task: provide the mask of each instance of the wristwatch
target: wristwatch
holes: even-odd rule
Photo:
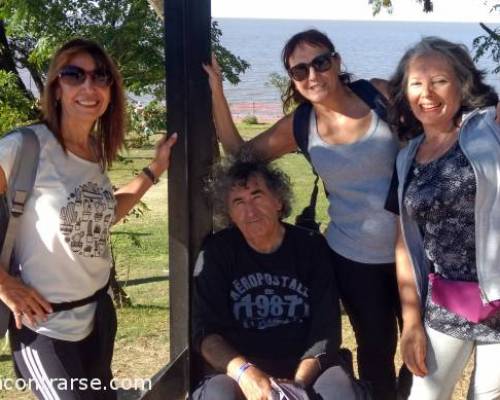
[[[157,184],[159,182],[159,178],[155,176],[155,175],[149,166],[147,166],[142,169],[142,172],[152,181],[153,185]]]

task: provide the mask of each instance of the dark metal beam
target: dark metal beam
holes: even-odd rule
[[[188,344],[189,284],[193,266],[202,240],[211,229],[212,220],[204,190],[204,184],[212,163],[212,147],[211,110],[210,95],[206,75],[200,65],[209,59],[210,49],[210,0],[165,0],[165,19],[167,54],[167,96],[168,128],[169,132],[177,131],[180,136],[173,153],[169,176],[169,253],[171,322],[170,328],[171,359],[175,358]]]
[[[175,361],[165,368],[144,398],[150,400],[176,400],[179,387],[184,387],[184,394],[188,391],[190,383],[191,359],[189,342],[190,282],[194,265],[202,240],[212,228],[212,216],[208,201],[204,193],[204,183],[210,171],[214,155],[213,146],[215,136],[211,115],[211,104],[207,78],[200,64],[209,60],[210,48],[210,0],[164,0],[166,43],[167,98],[168,128],[169,133],[178,132],[179,137],[173,151],[168,179],[169,203],[169,264],[170,286],[170,359]],[[165,397],[165,387],[176,387],[176,393],[172,392]]]
[[[152,389],[141,397],[141,400],[154,400],[158,399],[167,400],[184,400],[186,396],[186,367],[189,362],[189,353],[187,347],[179,356],[162,369],[151,379],[152,385]]]

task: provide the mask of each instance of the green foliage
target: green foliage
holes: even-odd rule
[[[139,103],[134,104],[129,103],[127,108],[128,122],[129,129],[133,135],[133,140],[128,144],[132,147],[142,147],[145,145],[149,144],[151,136],[167,129],[166,122],[166,109],[165,105],[155,100],[144,106]]]
[[[372,5],[372,13],[374,16],[378,14],[382,9],[383,7],[388,13],[392,13],[392,5],[391,0],[371,0],[370,2]]]
[[[240,82],[239,75],[247,70],[250,66],[248,62],[234,55],[220,44],[220,39],[221,41],[222,32],[218,25],[218,22],[214,20],[211,27],[211,35],[212,51],[221,67],[223,77],[231,83],[235,85]]]
[[[280,95],[283,105],[285,100],[286,92],[290,82],[289,76],[279,74],[279,73],[274,72],[269,75],[269,79],[266,83],[267,86],[273,86],[279,91]],[[290,104],[287,108],[283,110],[285,115],[288,114],[294,110],[297,104]]]
[[[164,33],[163,24],[149,5],[147,0],[101,0],[97,1],[79,0],[0,0],[0,19],[5,25],[10,51],[14,56],[16,64],[30,73],[39,91],[42,91],[46,73],[51,56],[60,45],[72,38],[83,37],[97,41],[109,52],[121,71],[127,91],[139,95],[150,94],[160,101],[165,99],[165,76]],[[211,34],[213,49],[222,67],[225,78],[234,85],[239,82],[238,75],[244,72],[249,66],[247,62],[234,55],[222,46],[220,42],[222,33],[216,21],[213,20]],[[164,109],[156,103],[144,112],[149,113],[146,129],[150,128],[154,131],[165,129],[162,119],[165,115]],[[16,111],[20,114],[14,118],[9,110],[9,121],[13,119],[21,121],[28,119],[22,108]],[[6,116],[0,114],[1,124],[10,126]]]
[[[281,97],[283,97],[288,87],[289,83],[289,79],[286,75],[282,75],[276,72],[272,72],[274,73],[269,74],[269,79],[266,83],[267,86],[272,86],[279,90]]]
[[[368,0],[372,5],[373,15],[377,15],[382,9],[385,9],[388,13],[392,13],[393,9],[392,0]],[[433,0],[413,0],[415,1],[423,6],[423,11],[427,13],[433,11]]]
[[[131,218],[142,218],[145,214],[146,212],[150,211],[150,209],[145,202],[141,201],[139,201],[120,222],[121,223],[127,223],[130,219]],[[132,244],[139,247],[142,247],[142,243],[138,237],[138,236],[129,235],[131,239]]]
[[[252,114],[250,115],[246,115],[242,120],[242,122],[248,125],[255,125],[259,124],[259,122],[256,116]]]
[[[496,74],[500,73],[500,28],[493,29],[483,24],[480,24],[482,28],[486,31],[486,35],[482,35],[475,38],[473,42],[473,46],[476,52],[474,58],[474,62],[485,56],[489,56],[493,61],[496,66],[491,72]],[[500,3],[494,7],[494,10],[500,13]]]
[[[163,93],[158,87],[164,84],[163,26],[149,6],[146,0],[102,0],[98,1],[76,0],[47,0],[43,1],[25,0],[2,0],[0,7],[0,18],[5,20],[11,48],[15,49],[18,62],[32,65],[43,75],[47,68],[49,60],[55,49],[68,40],[75,37],[83,37],[95,40],[103,45],[118,64],[122,72],[127,90],[139,95],[157,91]]]
[[[165,105],[155,100],[147,104],[144,108],[143,113],[149,135],[159,133],[159,131],[167,131],[166,118],[166,109]]]
[[[12,129],[29,121],[34,105],[32,102],[25,97],[16,83],[16,78],[13,73],[0,70],[0,135]]]

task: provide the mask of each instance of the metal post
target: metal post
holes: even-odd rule
[[[171,400],[183,398],[189,389],[190,381],[191,362],[189,342],[190,282],[194,265],[202,240],[212,228],[212,216],[208,201],[203,190],[204,184],[211,167],[214,155],[213,149],[214,131],[211,115],[210,95],[206,76],[200,64],[209,60],[210,46],[210,0],[164,0],[165,13],[167,89],[167,120],[169,133],[178,132],[179,137],[173,151],[168,179],[169,203],[169,265],[170,287],[170,355],[171,363],[157,374],[151,390],[143,398],[148,400],[165,399]]]

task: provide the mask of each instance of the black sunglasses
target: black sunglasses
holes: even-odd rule
[[[296,81],[303,81],[309,77],[310,67],[313,67],[316,72],[325,72],[329,70],[332,66],[332,57],[334,57],[337,52],[329,52],[316,56],[310,63],[301,63],[294,66],[288,69],[288,73],[291,78]]]
[[[108,87],[112,84],[113,80],[111,74],[108,70],[102,69],[96,69],[92,71],[87,71],[80,67],[72,65],[66,65],[60,70],[58,75],[61,81],[65,84],[72,86],[78,86],[84,83],[88,76],[95,85],[102,88]]]

